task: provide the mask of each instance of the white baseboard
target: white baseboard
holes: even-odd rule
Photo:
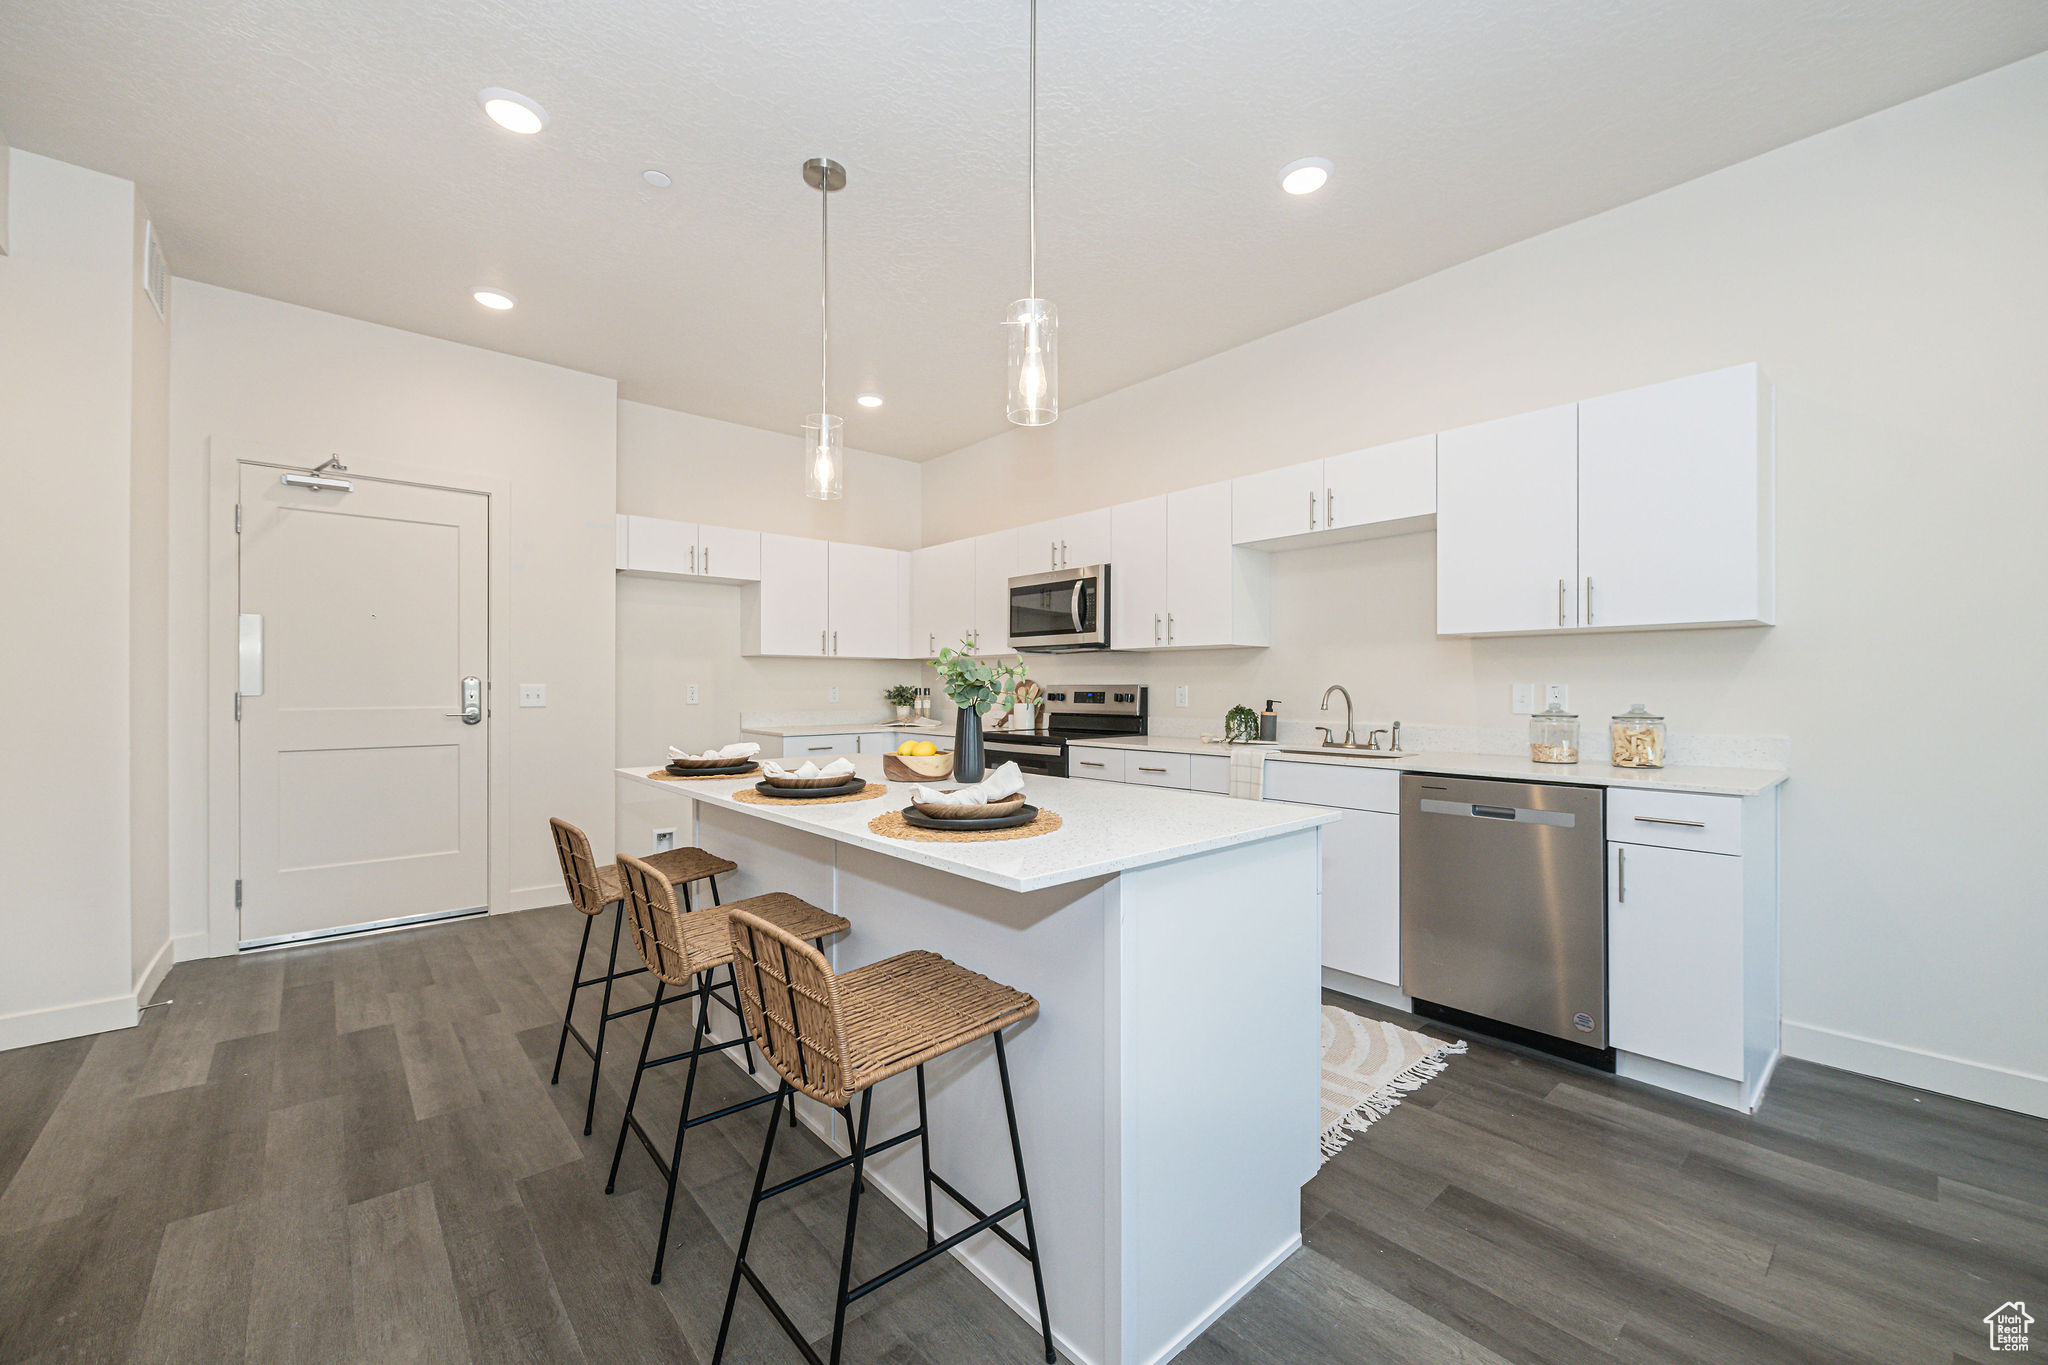
[[[534,886],[513,889],[509,892],[511,903],[505,911],[514,912],[563,905],[569,901],[566,892],[560,881]]]
[[[1274,1270],[1304,1245],[1302,1234],[1296,1233],[1263,1262],[1212,1304],[1208,1310],[1192,1323],[1173,1341],[1150,1357],[1143,1365],[1154,1365],[1172,1359],[1185,1349]]]
[[[183,962],[213,956],[209,932],[201,930],[191,933],[174,935],[171,940],[174,962]]]
[[[134,1026],[139,1021],[135,995],[125,993],[108,997],[4,1015],[0,1015],[0,1050],[7,1050]]]
[[[133,994],[133,998],[139,1012],[141,1006],[147,1004],[171,968],[173,961],[173,942],[168,936],[137,978]]]
[[[1397,986],[1358,976],[1325,965],[1322,969],[1322,984],[1323,988],[1365,1000],[1383,1007],[1413,1013],[1413,1001]]]
[[[1784,1054],[1922,1089],[2048,1119],[2048,1078],[1936,1053],[1902,1046],[1822,1027],[1785,1020],[1782,1025],[1782,1049]]]

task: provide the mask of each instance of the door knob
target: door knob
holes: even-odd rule
[[[466,724],[472,725],[479,724],[483,716],[482,688],[481,679],[473,675],[462,679],[461,692],[462,710],[454,713],[446,713],[446,718],[459,718]]]

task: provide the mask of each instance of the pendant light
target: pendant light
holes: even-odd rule
[[[1057,314],[1051,302],[1036,296],[1036,16],[1037,0],[1030,0],[1027,195],[1029,226],[1029,296],[1012,303],[1004,324],[1009,327],[1007,417],[1013,423],[1029,427],[1053,423],[1058,417]]]
[[[806,497],[832,501],[842,498],[844,470],[843,418],[829,414],[827,383],[829,363],[829,196],[846,185],[846,171],[839,163],[826,158],[814,158],[803,163],[804,182],[821,192],[820,409],[803,423]]]

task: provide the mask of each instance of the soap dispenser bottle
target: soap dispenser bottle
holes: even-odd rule
[[[1259,733],[1262,742],[1277,742],[1277,715],[1274,709],[1279,703],[1273,699],[1266,699],[1265,708],[1261,714]]]

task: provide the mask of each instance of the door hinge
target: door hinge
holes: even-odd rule
[[[235,519],[234,526],[236,534],[241,534],[243,529],[242,514],[242,507],[238,502],[235,506]]]
[[[239,692],[235,695],[234,702],[234,718],[237,723],[241,722],[242,718],[242,696]]]
[[[243,879],[237,878],[234,884],[234,904],[237,909],[241,908],[243,903]]]

